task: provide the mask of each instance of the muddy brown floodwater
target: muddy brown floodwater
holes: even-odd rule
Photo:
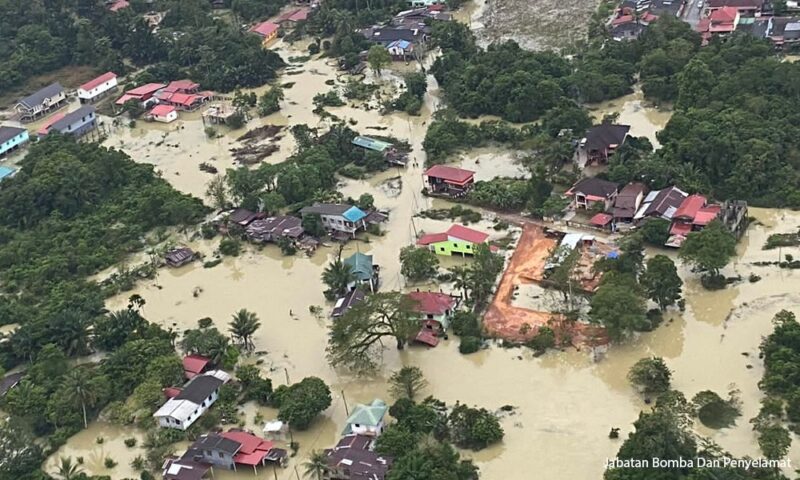
[[[606,438],[611,427],[620,427],[625,438],[644,403],[627,383],[626,372],[639,357],[662,355],[674,373],[674,385],[689,397],[706,388],[725,393],[732,384],[741,391],[743,415],[735,427],[719,431],[697,428],[736,455],[759,455],[748,420],[756,414],[761,396],[756,385],[764,369],[757,356],[760,338],[771,330],[770,318],[781,308],[795,309],[800,299],[800,273],[750,265],[753,261],[776,258],[777,252],[760,250],[769,232],[788,232],[800,226],[800,213],[757,209],[751,210],[761,223],[752,227],[740,243],[738,260],[725,270],[727,274],[757,272],[763,279],[757,283],[744,282],[714,293],[703,291],[693,274],[681,267],[686,283],[687,310],[682,314],[676,312],[657,330],[611,348],[601,361],[594,363],[584,351],[551,352],[536,359],[527,349],[492,347],[468,356],[458,354],[456,338],[445,341],[435,348],[411,347],[402,352],[385,349],[382,369],[375,377],[359,378],[331,368],[324,357],[329,319],[313,317],[308,306],[322,305],[326,314],[330,309],[322,294],[321,271],[336,251],[321,247],[313,257],[283,257],[277,248],[248,249],[238,258],[227,258],[215,268],[205,269],[198,262],[175,270],[162,270],[157,279],[107,301],[108,309],[124,308],[130,295],[138,292],[146,301],[143,314],[151,321],[180,330],[196,327],[198,318],[211,317],[223,332],[232,314],[242,307],[257,313],[262,325],[254,340],[262,355],[245,358],[244,362],[257,362],[276,386],[311,375],[323,378],[331,387],[335,401],[307,431],[294,434],[301,448],[288,469],[277,472],[280,480],[288,480],[312,450],[333,446],[346,421],[342,391],[350,405],[380,397],[388,400],[386,380],[390,372],[404,365],[419,365],[430,384],[427,392],[451,404],[458,401],[495,410],[506,404],[516,406],[516,414],[501,419],[507,435],[502,443],[484,451],[463,453],[476,461],[486,479],[528,480],[535,471],[538,478],[599,479],[606,458],[615,455],[622,441]],[[400,113],[386,116],[348,106],[328,109],[340,118],[356,120],[358,131],[369,132],[368,126],[386,127],[385,133],[411,142],[413,162],[404,170],[392,169],[365,181],[342,180],[341,190],[350,197],[371,192],[379,207],[391,210],[385,236],[347,245],[346,253],[357,249],[373,255],[382,268],[384,290],[417,288],[401,281],[397,257],[399,249],[412,242],[415,232],[445,229],[450,222],[412,218],[419,211],[448,204],[421,196],[422,143],[430,115],[440,102],[436,82],[430,77],[422,115],[413,118]],[[182,128],[139,123],[134,130],[120,127],[106,143],[125,149],[138,161],[153,163],[176,188],[200,196],[209,177],[196,168],[201,161],[213,161],[222,167],[232,165],[227,149],[243,131],[207,141],[199,118],[189,114],[180,120]],[[59,456],[83,457],[86,473],[111,475],[115,480],[135,476],[128,463],[142,450],[123,446],[124,438],[143,436],[137,429],[94,422],[47,460],[45,468],[52,472]],[[303,73],[281,77],[280,82],[297,82],[286,93],[281,112],[247,125],[307,123],[324,127],[326,123],[311,113],[313,94],[331,89],[324,80],[335,77],[335,71],[321,60],[310,60],[295,69]],[[247,403],[243,409],[248,427],[260,432],[253,419],[258,412],[266,419],[274,418],[276,411]],[[630,119],[635,133],[657,126],[646,111]],[[268,162],[280,162],[292,153],[294,146],[288,134]],[[191,246],[205,253],[212,253],[217,242],[196,241]],[[249,478],[253,474],[216,471],[217,479]],[[284,56],[303,55],[302,49],[278,44],[277,48]],[[488,219],[476,226],[499,238],[506,233],[492,231]],[[110,471],[102,465],[108,455],[120,464]],[[793,446],[790,458],[800,463],[800,448]],[[446,267],[465,261],[453,258],[443,262]],[[800,258],[800,248],[782,250]],[[396,186],[398,176],[403,188],[387,188],[388,182]],[[262,472],[260,477],[272,478],[271,472]],[[163,146],[156,145],[167,131]]]
[[[656,137],[656,133],[665,127],[673,112],[668,108],[656,108],[646,102],[640,87],[636,86],[633,93],[622,97],[597,104],[591,104],[587,106],[591,111],[592,118],[596,122],[600,122],[605,114],[619,114],[618,123],[632,126],[630,134],[634,136],[643,136],[648,138],[657,149],[660,145]]]

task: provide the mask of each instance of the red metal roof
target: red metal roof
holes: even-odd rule
[[[447,294],[436,292],[412,292],[407,295],[417,303],[417,311],[424,314],[442,315],[455,307],[456,301],[454,298]]]
[[[417,245],[428,245],[437,243],[447,241],[448,237],[447,233],[436,233],[432,234],[428,234],[424,235],[417,240]]]
[[[200,88],[200,84],[199,84],[187,79],[182,80],[174,81],[169,83],[165,89],[167,91],[174,92],[185,91],[189,91],[196,90]]]
[[[160,104],[154,107],[150,112],[150,114],[155,116],[164,117],[176,110],[175,106]]]
[[[166,398],[168,399],[173,398],[180,394],[183,390],[180,388],[172,387],[168,387],[164,389],[163,388],[163,393]]]
[[[706,225],[716,218],[721,210],[721,206],[716,204],[705,207],[699,210],[695,216],[693,222],[694,225],[702,226]]]
[[[597,226],[604,226],[610,223],[613,217],[609,214],[603,213],[598,213],[590,219],[590,223]]]
[[[149,95],[165,87],[165,84],[157,83],[148,83],[125,92],[126,95],[135,96],[133,97]]]
[[[671,227],[670,232],[671,235],[677,235],[686,236],[691,230],[691,224],[687,223],[679,222],[674,222]]]
[[[263,459],[274,446],[274,443],[263,439],[247,432],[239,431],[230,431],[219,434],[224,438],[234,441],[242,445],[233,459],[236,463],[248,465],[257,465],[262,463]]]
[[[138,97],[133,95],[127,94],[127,93],[122,95],[119,99],[117,99],[115,103],[118,105],[123,105],[128,101],[134,99],[138,99]]]
[[[431,331],[427,329],[423,328],[418,333],[415,338],[416,341],[427,345],[433,347],[437,346],[439,342],[439,338]]]
[[[633,15],[628,14],[615,18],[612,22],[612,26],[617,26],[622,24],[629,23],[634,21],[634,19]]]
[[[738,15],[738,11],[735,7],[727,6],[713,11],[709,17],[712,22],[731,23],[735,21]]]
[[[258,34],[264,37],[267,37],[274,33],[279,29],[279,25],[269,21],[265,21],[252,27],[250,31]]]
[[[453,237],[473,243],[478,244],[485,242],[488,239],[489,235],[485,233],[460,225],[454,224],[446,232],[448,236]]]
[[[116,12],[122,9],[129,7],[130,5],[129,1],[125,0],[117,0],[109,7],[109,11]]]
[[[459,168],[442,165],[435,165],[425,171],[424,175],[431,177],[440,178],[448,182],[462,185],[473,179],[475,172]]]
[[[209,359],[202,356],[193,354],[188,356],[184,357],[182,362],[185,373],[188,378],[191,378],[203,372],[210,362]]]
[[[78,88],[85,91],[91,90],[104,83],[117,77],[115,73],[111,72],[107,72],[90,81],[83,84]]]
[[[697,194],[693,194],[684,199],[680,206],[675,213],[673,217],[675,219],[682,219],[693,220],[697,214],[699,210],[705,206],[707,200],[704,196]]]
[[[51,117],[45,122],[43,123],[37,131],[37,135],[47,135],[51,126],[55,123],[64,118],[66,114],[62,112],[58,112]]]

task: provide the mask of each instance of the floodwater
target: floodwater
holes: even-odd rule
[[[736,427],[718,431],[697,428],[736,455],[759,455],[748,420],[756,414],[761,395],[756,385],[764,369],[757,357],[759,341],[771,328],[770,319],[781,308],[795,309],[800,299],[800,273],[750,265],[752,261],[770,258],[778,253],[760,250],[769,232],[787,232],[800,225],[800,212],[752,209],[761,224],[752,227],[739,246],[739,259],[724,272],[728,274],[757,272],[763,279],[757,283],[742,282],[720,292],[706,293],[686,267],[679,268],[686,281],[687,310],[682,314],[675,312],[657,330],[611,348],[602,360],[595,363],[584,351],[551,352],[537,359],[527,349],[491,347],[469,356],[460,355],[453,337],[434,348],[413,346],[400,352],[388,347],[383,352],[383,369],[373,377],[361,378],[330,368],[325,357],[330,304],[325,302],[320,275],[336,249],[323,246],[312,256],[283,257],[277,247],[247,248],[240,257],[226,259],[215,268],[205,269],[197,262],[178,269],[163,269],[157,279],[107,301],[108,309],[124,308],[131,293],[145,298],[144,314],[150,321],[179,330],[196,327],[198,318],[210,317],[223,332],[233,313],[243,307],[258,314],[262,325],[255,338],[257,354],[243,360],[257,363],[275,386],[318,375],[332,387],[333,403],[307,431],[294,434],[301,447],[288,469],[277,472],[281,480],[293,479],[310,451],[334,445],[345,423],[346,408],[379,397],[388,400],[386,378],[403,365],[419,365],[430,384],[427,392],[451,404],[458,401],[495,410],[506,404],[516,407],[515,413],[501,419],[506,435],[502,443],[480,452],[464,452],[476,461],[486,479],[524,480],[534,471],[538,478],[601,478],[606,457],[614,457],[622,441],[606,438],[611,427],[619,427],[624,439],[645,403],[627,383],[626,373],[635,360],[652,355],[663,356],[674,373],[674,385],[689,397],[707,388],[724,394],[732,383],[741,391],[744,412]],[[439,103],[437,85],[431,77],[421,116],[388,115],[349,106],[328,109],[333,115],[357,121],[355,128],[363,132],[370,126],[386,127],[385,132],[412,143],[412,161],[406,169],[392,169],[365,180],[342,179],[341,191],[348,197],[370,192],[379,208],[390,210],[390,219],[383,227],[389,234],[347,244],[344,255],[357,250],[372,255],[382,268],[382,290],[411,289],[399,276],[398,250],[412,243],[417,233],[443,230],[451,223],[413,216],[424,209],[448,206],[447,202],[433,201],[421,195],[424,154],[421,145],[430,115]],[[199,162],[215,160],[221,167],[233,164],[227,150],[240,131],[207,141],[200,121],[190,115],[180,118],[184,128],[140,123],[132,130],[122,127],[106,142],[127,150],[139,161],[154,163],[166,179],[183,191],[201,195],[210,176],[198,170]],[[84,469],[90,474],[109,474],[115,479],[134,476],[127,465],[141,451],[124,447],[123,438],[142,435],[135,429],[94,422],[89,429],[71,438],[46,464],[49,472],[60,455],[84,456]],[[311,96],[334,87],[324,83],[336,73],[323,60],[310,60],[297,69],[303,73],[281,77],[280,82],[297,82],[286,93],[281,112],[247,125],[305,123],[323,128],[327,122],[312,114]],[[667,122],[668,113],[648,113],[628,105],[639,100],[634,96],[604,110],[620,109],[638,136]],[[249,404],[242,408],[248,428],[260,430],[254,419],[257,413],[269,421],[276,411]],[[295,149],[288,134],[268,162],[282,161]],[[209,255],[217,245],[217,240],[192,243],[194,248]],[[253,474],[214,471],[219,479],[248,478]],[[474,226],[499,238],[508,232],[494,232],[488,219]],[[110,473],[101,463],[109,455],[120,464]],[[167,131],[166,143],[179,143],[178,149],[155,146]],[[316,318],[308,309],[313,305],[322,306],[326,317]],[[454,257],[441,261],[445,267],[469,261]],[[790,458],[800,463],[800,448],[793,446]],[[403,188],[386,188],[397,176]],[[800,248],[782,250],[800,258]],[[291,52],[293,48],[278,44],[279,51]]]
[[[597,104],[586,105],[591,110],[591,114],[594,121],[599,123],[606,114],[620,114],[616,123],[631,126],[630,134],[634,136],[643,136],[648,138],[656,148],[661,147],[656,137],[656,133],[665,127],[672,115],[672,110],[663,107],[656,108],[646,102],[640,87],[636,86],[633,93],[622,97]]]

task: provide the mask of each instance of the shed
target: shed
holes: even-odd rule
[[[191,249],[187,247],[181,247],[172,250],[166,253],[165,258],[166,263],[171,267],[176,268],[186,264],[190,262],[194,259],[195,255]]]
[[[169,123],[177,119],[178,115],[176,107],[169,105],[159,104],[154,107],[149,113],[150,118],[156,121],[164,123]]]
[[[392,147],[392,144],[390,143],[364,136],[356,136],[351,143],[357,146],[382,153],[383,152]]]

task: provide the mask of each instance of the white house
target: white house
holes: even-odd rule
[[[77,95],[81,103],[92,103],[102,98],[117,88],[117,75],[112,72],[108,72],[78,87],[77,91]]]
[[[310,215],[319,215],[323,226],[326,230],[340,233],[350,235],[354,238],[357,230],[366,230],[366,220],[367,214],[358,207],[344,204],[336,204],[318,203],[311,206],[302,208],[300,212],[303,217]]]
[[[149,113],[149,116],[152,120],[164,123],[169,123],[177,119],[178,115],[176,107],[170,105],[160,104],[154,107]]]
[[[354,434],[378,437],[382,432],[385,425],[384,418],[388,410],[388,408],[384,401],[379,399],[375,399],[368,405],[359,404],[354,407],[353,412],[347,420],[345,429],[342,435]]]
[[[159,420],[159,427],[186,430],[207,410],[218,400],[220,387],[230,379],[229,375],[224,372],[209,372],[194,377],[186,384],[179,394],[169,400],[152,415]]]

